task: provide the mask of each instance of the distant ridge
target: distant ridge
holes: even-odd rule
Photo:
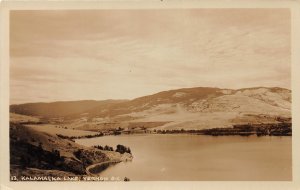
[[[238,89],[226,89],[206,87],[196,87],[194,88],[186,88],[164,91],[130,100],[112,100],[96,101],[92,100],[72,101],[67,101],[47,103],[30,103],[10,106],[10,112],[30,116],[35,116],[48,118],[63,117],[73,119],[85,117],[92,118],[101,118],[111,122],[120,123],[137,122],[153,122],[168,123],[163,127],[180,127],[184,126],[193,128],[219,126],[251,122],[275,122],[277,117],[291,118],[291,90],[277,87],[258,87]]]
[[[60,101],[45,103],[31,103],[19,104],[11,105],[10,108],[10,112],[26,115],[36,116],[49,117],[60,117],[75,114],[80,114],[84,112],[93,108],[105,105],[111,105],[116,103],[120,103],[126,100],[105,100],[101,101],[91,100],[80,100],[78,101]]]

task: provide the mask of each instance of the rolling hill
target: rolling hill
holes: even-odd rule
[[[92,101],[67,102],[53,103],[38,103],[18,105],[12,105],[10,109],[14,113],[33,116],[50,117],[60,117],[71,118],[75,121],[71,124],[79,129],[98,130],[111,127],[112,128],[121,127],[140,126],[161,129],[198,129],[218,127],[228,127],[234,124],[255,123],[264,123],[277,122],[281,119],[291,119],[291,90],[276,87],[272,88],[262,87],[238,89],[226,89],[203,87],[196,88],[188,88],[165,91],[127,101],[115,101],[111,100],[98,102]],[[85,120],[80,120],[80,118],[88,118]]]

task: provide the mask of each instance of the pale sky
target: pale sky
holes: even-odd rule
[[[96,100],[113,99],[130,99],[166,90],[191,87],[245,88],[258,86],[290,88],[291,79],[290,40],[290,13],[288,9],[180,9],[176,10],[126,10],[26,11],[12,11],[10,21],[10,95],[12,104],[30,102],[43,102],[92,99]]]

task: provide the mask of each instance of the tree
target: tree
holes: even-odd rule
[[[130,148],[123,145],[118,144],[116,150],[116,152],[118,152],[122,154],[124,154],[126,152],[130,154],[131,154],[131,152]]]
[[[104,150],[109,151],[113,151],[113,148],[107,145],[104,147]]]
[[[103,150],[103,147],[99,145],[98,145],[94,146],[94,147],[100,150]]]

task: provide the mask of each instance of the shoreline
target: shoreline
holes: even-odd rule
[[[95,163],[97,164],[88,165],[90,166],[86,167],[86,174],[90,176],[95,176],[99,175],[102,171],[106,170],[109,166],[113,164],[117,164],[123,161],[119,160],[108,160],[110,161]],[[95,170],[98,172],[94,172],[90,170]]]
[[[181,134],[198,135],[221,136],[248,136],[255,135],[259,137],[262,136],[292,136],[292,123],[286,123],[278,123],[256,124],[244,124],[234,125],[231,127],[218,128],[204,129],[193,129],[187,130],[183,129],[163,130],[158,129],[150,130],[142,132],[136,133],[133,131],[129,133],[122,133],[115,135],[111,134],[107,135],[98,135],[86,137],[87,136],[74,137],[76,138],[68,137],[61,137],[64,138],[68,138],[73,140],[76,139],[82,139],[99,137],[110,136],[120,136],[142,134]]]

